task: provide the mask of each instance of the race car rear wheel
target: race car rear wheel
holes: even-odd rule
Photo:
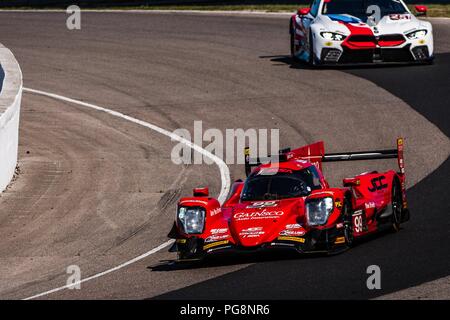
[[[403,205],[402,193],[399,181],[396,179],[394,179],[392,187],[392,195],[391,200],[392,198],[392,228],[394,232],[396,232],[400,230],[400,224],[402,219]]]

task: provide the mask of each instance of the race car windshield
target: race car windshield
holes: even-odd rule
[[[346,14],[354,16],[364,21],[369,16],[375,13],[375,9],[377,6],[380,10],[380,18],[386,15],[395,14],[403,14],[408,13],[405,7],[402,3],[397,0],[330,0],[324,2],[322,13],[328,15],[342,14]]]
[[[241,197],[242,201],[274,200],[306,196],[310,194],[312,190],[320,189],[321,187],[318,173],[315,167],[311,165],[311,167],[296,171],[281,171],[275,174],[269,175],[265,175],[260,172],[253,173],[247,178]]]

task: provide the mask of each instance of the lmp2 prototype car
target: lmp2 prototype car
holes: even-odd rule
[[[208,188],[195,188],[193,197],[182,198],[178,203],[175,222],[168,236],[176,240],[169,251],[178,253],[179,261],[200,260],[209,255],[228,252],[254,252],[263,250],[288,249],[301,253],[322,252],[329,254],[339,253],[351,247],[355,239],[387,229],[398,231],[401,223],[409,220],[405,191],[405,176],[403,152],[403,139],[398,138],[396,149],[359,152],[350,152],[325,154],[323,141],[292,150],[288,149],[282,150],[274,162],[269,159],[251,159],[246,149],[246,181],[236,180],[227,199],[222,205],[208,194]],[[343,188],[331,188],[322,173],[322,162],[383,159],[397,158],[399,171],[390,170],[385,172],[366,172],[343,180]]]
[[[433,38],[432,27],[429,22],[417,19],[409,10],[402,0],[313,0],[310,8],[299,9],[297,13],[291,17],[289,26],[291,54],[292,58],[302,60],[312,65],[325,65],[371,63],[431,63],[433,59]],[[426,6],[415,5],[416,15],[425,15],[427,11]]]

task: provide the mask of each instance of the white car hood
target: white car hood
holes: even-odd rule
[[[368,23],[362,21],[358,18],[347,14],[341,14],[337,15],[319,15],[316,21],[321,25],[320,30],[326,31],[339,32],[348,35],[350,32],[346,25],[346,24],[350,24],[354,26],[370,28],[375,35],[392,34],[404,34],[419,29],[428,29],[428,23],[420,20],[411,14],[391,15],[382,17],[378,23],[373,23],[372,21],[368,21]]]

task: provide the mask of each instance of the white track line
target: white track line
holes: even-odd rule
[[[83,279],[72,284],[60,287],[50,290],[28,297],[22,300],[29,300],[48,295],[68,288],[100,277],[108,274],[123,268],[127,266],[145,258],[148,256],[153,254],[165,248],[173,243],[175,241],[172,239],[145,253],[126,262],[117,266],[89,277]]]
[[[221,189],[218,199],[220,203],[224,202],[230,189],[230,176],[229,169],[223,160],[208,151],[186,139],[183,138],[169,131],[147,122],[126,115],[119,112],[92,104],[69,98],[59,95],[43,91],[23,87],[23,91],[26,92],[36,94],[63,101],[75,104],[95,110],[104,112],[116,117],[118,117],[145,127],[171,138],[173,141],[177,141],[184,144],[194,150],[209,158],[215,162],[219,168],[222,182]],[[23,300],[29,300],[48,295],[91,280],[108,274],[123,268],[129,265],[145,258],[163,249],[172,244],[175,241],[172,239],[141,255],[112,268],[81,280],[77,282],[34,295],[26,298]]]

